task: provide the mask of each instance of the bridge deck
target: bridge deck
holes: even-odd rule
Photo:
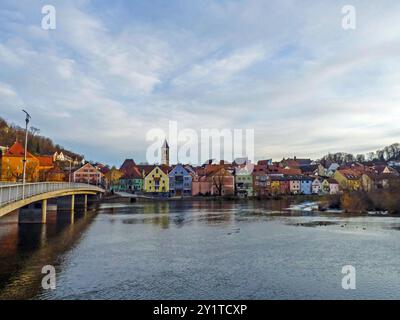
[[[27,204],[38,201],[67,195],[80,194],[89,194],[104,193],[104,190],[96,186],[78,183],[67,183],[45,182],[40,183],[28,183],[24,185],[19,183],[0,183],[0,217]]]

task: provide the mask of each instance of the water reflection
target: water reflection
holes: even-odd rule
[[[49,214],[46,225],[18,225],[15,216],[8,216],[0,221],[0,298],[79,299],[194,299],[340,298],[368,297],[377,298],[397,293],[399,280],[397,268],[400,248],[399,218],[319,214],[285,211],[290,205],[289,201],[202,201],[115,203],[102,204],[95,212],[78,212],[72,217],[69,213]],[[342,265],[349,263],[360,266],[360,285],[355,292],[343,292],[340,286]],[[42,278],[41,269],[46,264],[55,265],[57,272],[57,290],[42,292],[40,284]],[[377,276],[376,266],[385,263],[385,272]]]
[[[282,215],[284,209],[288,208],[290,201],[271,201],[267,202],[249,201],[236,202],[230,201],[166,201],[129,204],[129,205],[110,204],[102,206],[100,212],[106,214],[114,215],[114,214],[130,216],[122,219],[122,223],[127,224],[151,224],[167,230],[172,224],[176,227],[191,224],[194,220],[205,225],[212,226],[229,226],[233,225],[238,221],[244,221],[251,216],[251,219],[267,220],[274,215]],[[300,216],[304,214],[300,212],[292,212],[286,211],[286,215]],[[117,218],[110,218],[111,223],[117,221]]]
[[[61,272],[60,267],[63,258],[63,254],[69,251],[73,246],[77,245],[82,234],[90,225],[94,216],[94,211],[90,212],[76,212],[74,217],[69,213],[62,212],[60,213],[53,212],[49,214],[49,219],[47,224],[17,224],[17,212],[8,217],[6,222],[0,221],[0,299],[22,299],[31,298],[35,296],[40,292],[42,275],[41,272],[42,267],[46,265],[52,265],[56,267],[57,272]]]

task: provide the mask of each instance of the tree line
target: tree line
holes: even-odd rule
[[[350,153],[340,152],[335,153],[331,153],[322,157],[321,162],[328,162],[326,161],[338,163],[339,165],[355,161],[359,162],[376,161],[387,161],[400,160],[400,143],[394,143],[393,145],[387,146],[382,149],[375,152],[369,152],[365,154],[360,154],[354,155]]]

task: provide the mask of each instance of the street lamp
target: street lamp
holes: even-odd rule
[[[71,178],[72,174],[72,159],[69,159],[69,183],[71,186],[71,181],[72,179],[71,180],[72,176]]]
[[[31,118],[31,117],[27,111],[23,110],[22,110],[25,114],[26,116],[25,121],[26,125],[25,130],[25,146],[24,150],[23,169],[23,178],[22,195],[23,200],[25,196],[25,192],[26,174],[26,169],[27,155],[27,151],[28,133],[28,125]]]

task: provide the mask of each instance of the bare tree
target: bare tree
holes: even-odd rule
[[[222,196],[226,180],[226,178],[228,175],[227,171],[223,168],[219,170],[212,176],[212,181],[214,186],[217,190],[219,196]]]

